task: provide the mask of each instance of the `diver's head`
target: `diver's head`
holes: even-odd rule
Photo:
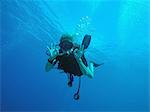
[[[61,37],[59,47],[60,45],[60,48],[64,51],[68,51],[72,49],[73,45],[73,37],[71,35],[67,34],[63,34]]]

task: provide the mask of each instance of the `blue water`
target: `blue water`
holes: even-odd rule
[[[1,0],[1,8],[0,12],[1,18],[1,74],[1,107],[2,111],[84,111],[148,111],[149,90],[148,82],[149,68],[148,64],[149,60],[149,38],[148,25],[150,2],[145,0],[99,0],[95,1],[89,0],[76,0],[78,1],[61,0]],[[78,86],[78,80],[77,76],[71,89],[67,85],[67,76],[56,69],[51,70],[50,72],[46,73],[44,68],[48,58],[45,53],[47,45],[51,43],[58,43],[60,38],[63,33],[69,33],[73,35],[76,42],[82,43],[83,35],[87,33],[92,35],[92,40],[89,47],[86,51],[85,54],[88,61],[92,60],[98,63],[104,62],[105,64],[95,70],[95,75],[93,79],[90,79],[86,76],[82,77],[82,82],[79,101],[74,101],[73,96]]]

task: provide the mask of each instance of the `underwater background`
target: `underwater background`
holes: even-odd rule
[[[72,0],[1,0],[0,16],[1,20],[0,30],[1,38],[0,50],[1,62],[0,66],[1,70],[1,111],[143,111],[149,111],[149,105],[149,45],[149,16],[150,2],[147,0]],[[86,50],[85,55],[88,61],[94,61],[98,63],[104,63],[104,65],[95,69],[95,75],[93,79],[91,79],[83,75],[80,93],[80,100],[76,101],[72,98],[77,89],[78,83],[78,77],[75,78],[72,89],[67,86],[67,76],[59,70],[54,68],[49,73],[45,72],[45,67],[48,57],[45,53],[46,51],[46,47],[53,43],[58,44],[60,37],[63,33],[68,33],[74,36],[74,40],[80,44],[85,34],[89,34],[93,36],[89,48]]]

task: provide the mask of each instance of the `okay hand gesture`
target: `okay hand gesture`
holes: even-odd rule
[[[74,51],[74,55],[76,59],[80,59],[83,55],[85,51],[84,50],[84,45],[81,45],[79,49],[75,49]]]

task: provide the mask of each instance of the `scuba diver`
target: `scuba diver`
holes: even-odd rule
[[[84,75],[88,76],[89,78],[93,78],[94,76],[94,68],[99,66],[104,64],[97,64],[91,61],[89,62],[89,66],[86,59],[84,55],[85,50],[87,49],[90,43],[91,39],[91,35],[85,35],[81,45],[77,44],[73,42],[73,38],[71,35],[67,34],[63,34],[61,37],[59,45],[57,45],[51,44],[51,47],[47,47],[47,49],[46,53],[49,57],[45,67],[46,72],[50,71],[57,62],[58,64],[57,70],[58,69],[63,70],[68,76],[69,81],[68,82],[68,86],[71,87],[72,87],[73,79],[74,81],[74,76],[78,76],[79,78],[79,83],[77,92],[74,95],[74,99],[77,100],[78,100],[80,96],[79,95],[80,86],[81,80],[81,76]]]

